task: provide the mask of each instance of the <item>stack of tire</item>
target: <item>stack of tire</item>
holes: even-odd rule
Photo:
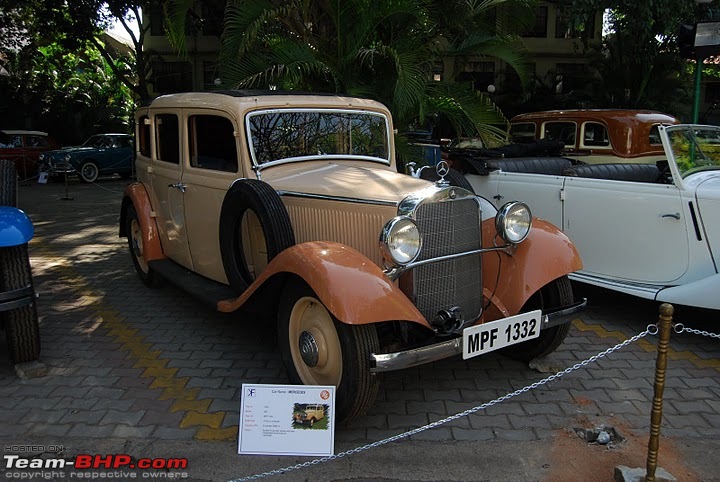
[[[27,243],[12,245],[3,242],[1,230],[5,229],[12,230],[14,217],[9,214],[6,220],[0,220],[0,326],[5,332],[11,360],[15,363],[19,363],[37,360],[40,353],[40,340],[38,320]],[[0,206],[8,206],[17,209],[17,175],[14,162],[0,159]],[[15,293],[22,293],[20,297]]]

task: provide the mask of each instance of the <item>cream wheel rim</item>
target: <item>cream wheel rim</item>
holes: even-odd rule
[[[302,382],[308,385],[331,385],[338,386],[342,376],[342,352],[339,339],[333,319],[323,304],[313,297],[302,297],[294,305],[290,314],[289,327],[289,337],[290,351],[293,363]]]
[[[149,268],[144,258],[143,251],[142,232],[139,224],[136,219],[132,219],[131,226],[130,225],[132,250],[140,268],[145,273],[149,273]]]

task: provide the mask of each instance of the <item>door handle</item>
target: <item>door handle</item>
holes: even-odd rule
[[[174,188],[178,189],[183,193],[185,193],[186,189],[186,184],[179,182],[178,182],[174,184],[168,184],[169,189],[170,188]]]
[[[499,194],[498,194],[494,196],[493,195],[493,199],[495,199],[499,201],[499,200],[503,199],[503,196]]]
[[[680,220],[680,213],[678,212],[674,213],[669,213],[663,214],[662,213],[661,218],[673,218],[677,220]]]

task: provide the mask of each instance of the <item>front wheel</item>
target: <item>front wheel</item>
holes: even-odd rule
[[[571,321],[566,323],[545,329],[541,331],[539,337],[519,344],[508,347],[502,350],[504,354],[521,361],[529,361],[535,358],[540,358],[548,355],[557,349],[565,339],[570,329]],[[546,310],[558,307],[567,306],[574,302],[574,298],[571,283],[567,276],[563,276],[552,281],[531,296],[519,312],[526,312],[538,309]]]
[[[278,314],[278,340],[289,377],[293,383],[312,385],[336,385],[337,422],[348,422],[366,413],[375,400],[379,387],[378,377],[370,372],[369,355],[379,350],[379,343],[375,327],[370,325],[346,325],[338,321],[327,309],[308,285],[301,281],[292,281],[284,291]]]
[[[87,161],[82,164],[79,172],[81,181],[87,183],[92,183],[96,181],[99,176],[99,170],[98,165],[91,161]]]

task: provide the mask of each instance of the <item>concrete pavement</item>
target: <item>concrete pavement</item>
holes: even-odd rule
[[[89,185],[70,183],[71,200],[62,200],[65,188],[60,184],[21,186],[20,205],[31,217],[37,230],[30,251],[38,299],[43,349],[41,361],[49,368],[46,376],[20,380],[7,360],[0,354],[0,439],[6,444],[37,443],[62,446],[64,458],[80,453],[127,453],[137,457],[188,457],[191,480],[224,480],[289,465],[305,458],[237,456],[237,427],[241,383],[287,383],[272,330],[273,320],[212,312],[171,286],[150,290],[136,278],[125,241],[116,235],[123,181],[105,180]],[[644,466],[643,440],[649,430],[656,337],[647,337],[556,381],[449,424],[413,435],[410,439],[282,476],[283,480],[578,480],[568,468],[594,466],[595,480],[611,480],[615,461],[578,439],[574,429],[613,425],[628,441],[614,444],[612,456],[625,466]],[[449,360],[386,375],[378,400],[370,414],[336,431],[336,452],[392,436],[497,398],[587,358],[638,333],[657,320],[657,304],[601,290],[583,288],[591,303],[575,323],[564,345],[547,361],[546,374],[496,354],[470,360]],[[680,480],[720,480],[720,473],[703,454],[720,448],[720,343],[712,338],[686,334],[672,336],[662,432],[668,468]],[[688,326],[720,333],[720,324],[715,313],[684,309],[676,317]],[[1,339],[0,353],[8,351]],[[574,466],[565,456],[577,459]]]

